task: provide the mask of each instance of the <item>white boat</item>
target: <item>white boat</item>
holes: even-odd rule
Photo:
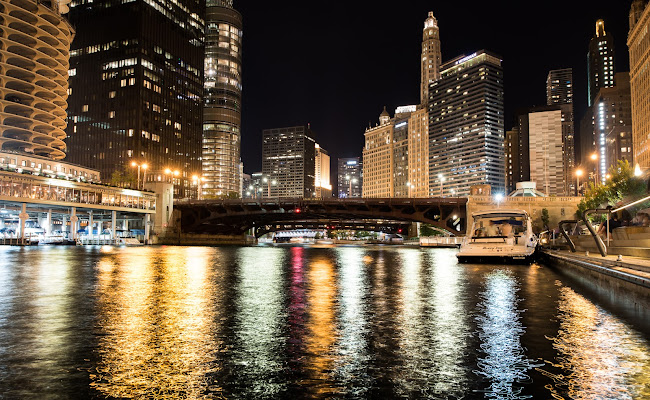
[[[533,232],[531,219],[527,212],[522,210],[499,209],[473,213],[473,224],[461,246],[457,255],[459,262],[494,262],[527,263],[533,262],[537,254],[539,239]]]

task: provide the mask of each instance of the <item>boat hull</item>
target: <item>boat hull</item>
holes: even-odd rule
[[[463,255],[461,254],[457,255],[458,261],[461,263],[488,264],[507,264],[528,265],[534,263],[537,258],[537,252],[526,255]]]

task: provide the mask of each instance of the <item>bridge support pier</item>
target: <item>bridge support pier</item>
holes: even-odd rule
[[[78,220],[79,220],[76,214],[76,207],[72,207],[71,212],[70,223],[72,235],[72,240],[76,240],[78,235],[77,230],[78,232]]]
[[[94,239],[94,229],[93,210],[89,211],[88,231],[88,236],[90,239]]]
[[[53,231],[52,222],[52,209],[48,209],[46,220],[45,229],[45,231],[47,235],[51,235]]]
[[[146,214],[144,220],[145,231],[144,238],[144,245],[149,244],[151,221],[150,223],[151,218],[150,214]]]
[[[111,222],[112,220],[111,227],[111,237],[114,243],[117,244],[116,230],[117,218],[117,213],[116,211],[112,211],[111,216]]]
[[[26,211],[26,203],[22,203],[21,206],[21,213],[19,214],[20,226],[20,236],[19,236],[22,242],[25,238],[25,234],[26,222],[29,217],[29,216]]]

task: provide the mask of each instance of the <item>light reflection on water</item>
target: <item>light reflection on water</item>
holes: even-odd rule
[[[319,249],[304,247],[195,248],[165,247],[159,248],[67,249],[0,249],[0,257],[9,261],[0,267],[0,398],[233,398],[244,399],[279,398],[432,398],[436,399],[521,398],[524,392],[566,399],[650,399],[650,361],[648,337],[582,295],[554,271],[545,267],[457,265],[454,250],[354,247]],[[523,325],[525,320],[548,325],[546,336]],[[530,360],[546,359],[545,366],[533,369]],[[524,292],[534,299],[523,314]],[[534,346],[523,349],[522,338]]]
[[[616,318],[574,291],[558,282],[560,297],[558,308],[558,317],[560,324],[560,329],[556,337],[550,338],[557,352],[554,366],[562,370],[555,376],[556,385],[547,387],[554,394],[573,399],[650,399],[650,355],[647,341]]]
[[[211,333],[215,331],[210,318],[212,312],[205,294],[210,292],[207,276],[207,261],[210,251],[206,249],[191,248],[184,251],[156,254],[153,249],[130,251],[120,255],[105,257],[98,262],[98,299],[100,338],[97,351],[99,360],[97,367],[91,373],[92,386],[106,396],[121,398],[135,398],[154,395],[158,398],[197,398],[206,391],[209,383],[205,376],[214,370],[215,346]]]
[[[509,399],[522,399],[528,396],[521,396],[524,383],[530,380],[528,373],[534,366],[526,357],[525,351],[521,343],[521,338],[525,331],[520,321],[522,311],[518,307],[519,300],[517,293],[519,289],[517,281],[508,271],[496,270],[486,276],[485,290],[481,294],[481,302],[478,306],[480,313],[476,318],[478,325],[478,335],[481,341],[480,348],[486,355],[478,360],[476,373],[486,378],[490,383],[489,387],[483,390],[486,398]]]

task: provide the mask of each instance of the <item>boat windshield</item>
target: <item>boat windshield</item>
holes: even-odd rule
[[[524,216],[514,216],[480,216],[475,218],[474,225],[474,230],[472,234],[472,239],[481,238],[499,238],[516,237],[520,236],[526,232],[526,220]]]

